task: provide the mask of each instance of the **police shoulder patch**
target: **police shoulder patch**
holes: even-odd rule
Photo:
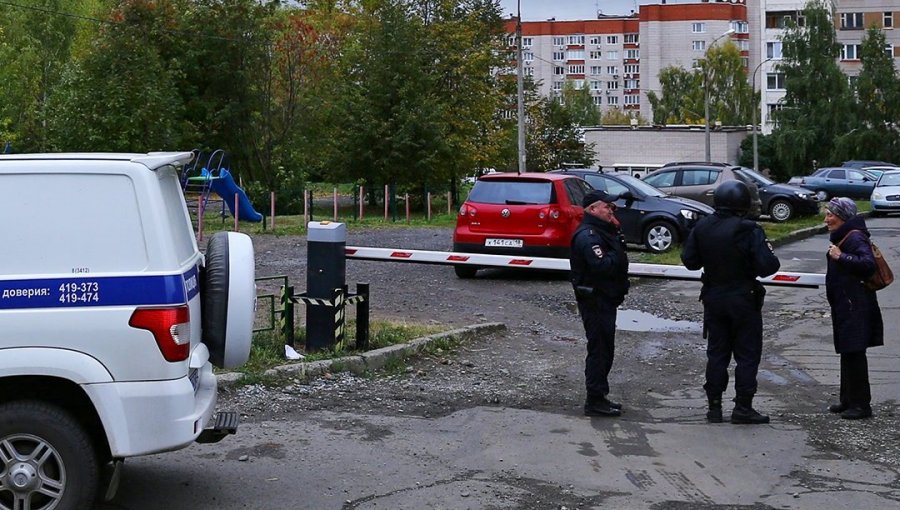
[[[591,247],[593,251],[597,257],[598,258],[602,258],[604,254],[603,250],[602,249],[599,245],[595,245]]]

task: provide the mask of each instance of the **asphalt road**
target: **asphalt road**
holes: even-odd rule
[[[838,359],[832,348],[830,319],[823,289],[769,288],[764,320],[779,318],[783,327],[767,336],[756,404],[774,417],[766,426],[709,425],[703,417],[705,398],[699,385],[674,377],[656,379],[652,384],[632,380],[613,390],[626,395],[626,414],[620,419],[584,418],[570,402],[557,406],[462,406],[448,414],[345,412],[328,408],[290,415],[290,419],[257,417],[242,424],[238,434],[215,445],[195,445],[182,451],[128,460],[118,497],[102,509],[150,510],[155,509],[454,509],[549,508],[684,509],[781,508],[795,509],[900,508],[900,462],[897,457],[900,426],[896,408],[900,389],[899,347],[896,322],[900,283],[878,293],[888,332],[885,347],[868,351],[876,418],[862,422],[847,422],[823,411],[838,389]],[[820,235],[775,249],[786,271],[824,272],[827,236]],[[894,269],[900,269],[900,221],[893,217],[868,220],[876,240]],[[662,301],[696,301],[696,283],[671,281],[660,285]],[[673,342],[672,332],[633,331],[643,350]],[[496,293],[511,292],[516,282],[497,279],[489,282]],[[626,375],[632,368],[624,355],[613,371]],[[681,335],[695,342],[699,333],[688,328]],[[681,368],[657,367],[662,372]]]

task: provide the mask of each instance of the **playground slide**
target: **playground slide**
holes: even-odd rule
[[[244,190],[238,187],[230,173],[225,169],[221,169],[219,173],[219,177],[211,180],[210,187],[214,191],[223,199],[234,217],[234,208],[235,194],[238,194],[239,220],[244,221],[259,222],[263,220],[263,215],[255,210],[249,200]]]

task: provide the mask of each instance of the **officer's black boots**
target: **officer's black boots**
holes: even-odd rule
[[[769,417],[761,414],[752,408],[752,396],[739,395],[734,398],[735,406],[731,416],[731,424],[765,424],[770,422]]]
[[[588,398],[586,401],[584,407],[584,412],[585,416],[593,416],[616,417],[621,416],[620,404],[611,402],[605,398],[593,399]]]
[[[722,403],[720,395],[719,397],[708,397],[708,410],[706,416],[708,423],[723,423]]]

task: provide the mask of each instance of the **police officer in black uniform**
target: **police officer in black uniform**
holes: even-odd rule
[[[732,179],[721,184],[714,192],[715,213],[699,221],[685,242],[681,258],[685,266],[692,270],[703,269],[700,299],[704,305],[704,335],[708,340],[705,390],[708,398],[707,420],[712,423],[723,422],[721,397],[728,384],[728,366],[733,355],[735,362],[735,405],[731,417],[731,424],[761,424],[769,422],[769,418],[753,409],[752,401],[757,389],[756,378],[762,350],[762,308],[765,289],[755,278],[769,276],[781,267],[761,227],[754,222],[743,218],[750,208],[751,198],[747,184]]]
[[[579,310],[587,336],[587,354],[585,362],[585,377],[587,396],[583,413],[588,416],[620,416],[621,405],[608,399],[609,388],[608,377],[614,358],[615,334],[617,308],[623,301],[629,289],[628,264],[624,238],[619,230],[619,221],[614,217],[615,202],[619,197],[600,190],[595,190],[588,193],[581,202],[585,212],[584,218],[572,238],[570,259],[571,277]]]

